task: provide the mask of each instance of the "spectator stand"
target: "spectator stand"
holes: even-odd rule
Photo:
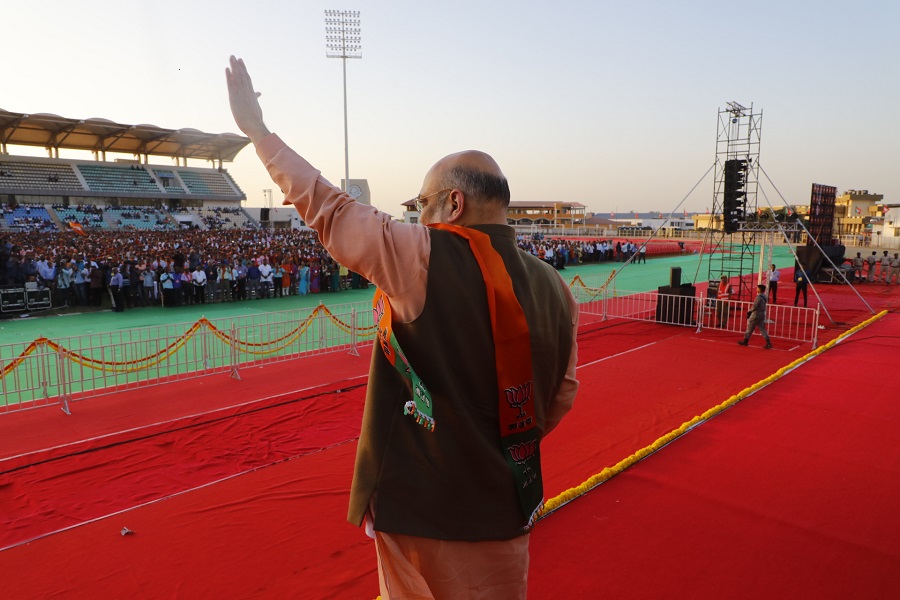
[[[200,211],[201,216],[208,229],[217,229],[256,228],[255,222],[249,218],[240,206],[236,205],[221,205],[205,204]]]
[[[132,196],[160,195],[164,193],[161,187],[146,169],[138,165],[120,166],[104,164],[83,164],[76,166],[91,191],[102,194],[108,194]]]
[[[54,205],[52,208],[61,222],[64,226],[71,222],[76,222],[82,225],[85,230],[92,229],[103,229],[108,227],[103,218],[103,209],[106,207],[95,205],[79,205],[66,207],[61,205]]]
[[[167,211],[148,206],[108,206],[104,212],[104,220],[111,229],[132,229],[161,231],[174,229],[175,225]]]
[[[176,227],[177,223],[162,207],[175,207],[185,200],[195,205],[211,201],[238,204],[247,197],[223,166],[249,144],[249,138],[231,133],[213,134],[193,129],[167,129],[152,125],[128,125],[102,119],[75,119],[49,114],[14,113],[0,109],[0,205],[10,208],[1,215],[0,226],[17,230],[50,229],[37,215],[8,214],[16,210],[17,205],[43,205],[49,208],[49,222],[60,216],[59,228],[76,221],[87,228],[118,227],[138,229]],[[81,209],[70,210],[73,205],[80,206],[90,205],[125,208],[154,207],[146,216],[120,215],[112,221],[105,213],[101,222],[91,212]],[[18,146],[44,148],[51,155],[47,159],[10,155],[9,148]],[[60,159],[61,150],[93,153],[93,160]],[[151,156],[175,160],[177,167],[150,164]],[[188,166],[188,159],[212,163],[215,168]],[[107,153],[130,158],[107,158]]]
[[[0,161],[0,194],[24,194],[52,192],[63,192],[75,190],[83,190],[84,188],[70,163],[51,159],[15,157],[3,155]]]
[[[46,208],[42,205],[24,204],[26,205],[5,205],[0,210],[2,213],[5,228],[18,231],[51,231],[56,230],[56,226]]]
[[[164,169],[154,168],[150,171],[157,179],[161,188],[164,190],[167,195],[183,195],[188,191],[181,180],[177,175],[175,171]]]
[[[202,170],[198,169],[192,170],[178,169],[177,174],[190,194],[208,197],[219,197],[232,199],[238,198],[242,195],[227,173],[211,170]]]

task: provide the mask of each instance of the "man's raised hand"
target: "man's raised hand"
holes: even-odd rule
[[[234,119],[239,129],[250,138],[253,143],[257,144],[270,133],[264,124],[262,110],[258,100],[261,93],[254,91],[251,78],[242,59],[230,56],[230,68],[226,68],[226,76],[230,105]]]

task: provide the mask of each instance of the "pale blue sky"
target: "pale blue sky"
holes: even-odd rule
[[[427,167],[444,154],[473,147],[493,154],[508,177],[515,201],[580,201],[593,211],[666,211],[674,207],[714,162],[718,109],[731,99],[763,111],[760,163],[791,203],[807,204],[812,182],[884,194],[886,202],[900,202],[897,117],[900,2],[764,1],[609,2],[459,1],[451,3],[392,0],[308,1],[82,1],[46,0],[42,2],[3,2],[4,55],[0,65],[0,107],[15,112],[49,112],[72,118],[101,117],[125,123],[220,132],[237,131],[228,109],[223,73],[231,53],[244,57],[261,97],[268,126],[338,184],[344,172],[341,60],[325,58],[324,9],[361,10],[364,58],[348,62],[350,177],[368,178],[375,206],[399,216],[399,203],[416,195]],[[264,188],[275,188],[250,147],[227,167],[247,194],[249,205],[262,205]],[[714,188],[709,176],[684,204],[689,211],[700,212],[710,206]]]

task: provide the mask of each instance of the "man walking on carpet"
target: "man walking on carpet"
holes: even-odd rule
[[[232,57],[226,75],[233,116],[239,128],[250,138],[274,181],[335,259],[379,286],[374,301],[378,343],[373,353],[347,520],[365,527],[376,543],[380,590],[384,598],[526,598],[529,531],[544,504],[539,443],[571,408],[579,384],[575,378],[578,305],[556,270],[517,248],[514,230],[506,224],[510,189],[497,163],[484,152],[466,151],[443,157],[427,172],[417,201],[421,225],[400,223],[332,186],[318,171],[268,130],[244,62]]]
[[[751,309],[748,313],[747,329],[744,335],[744,339],[738,342],[739,345],[747,346],[754,330],[758,328],[766,343],[764,349],[770,349],[773,347],[766,329],[766,313],[767,307],[766,286],[762,284],[757,285],[758,294]]]

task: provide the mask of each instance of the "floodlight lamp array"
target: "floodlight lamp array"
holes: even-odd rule
[[[326,10],[325,13],[327,58],[362,58],[360,18],[360,11]]]

